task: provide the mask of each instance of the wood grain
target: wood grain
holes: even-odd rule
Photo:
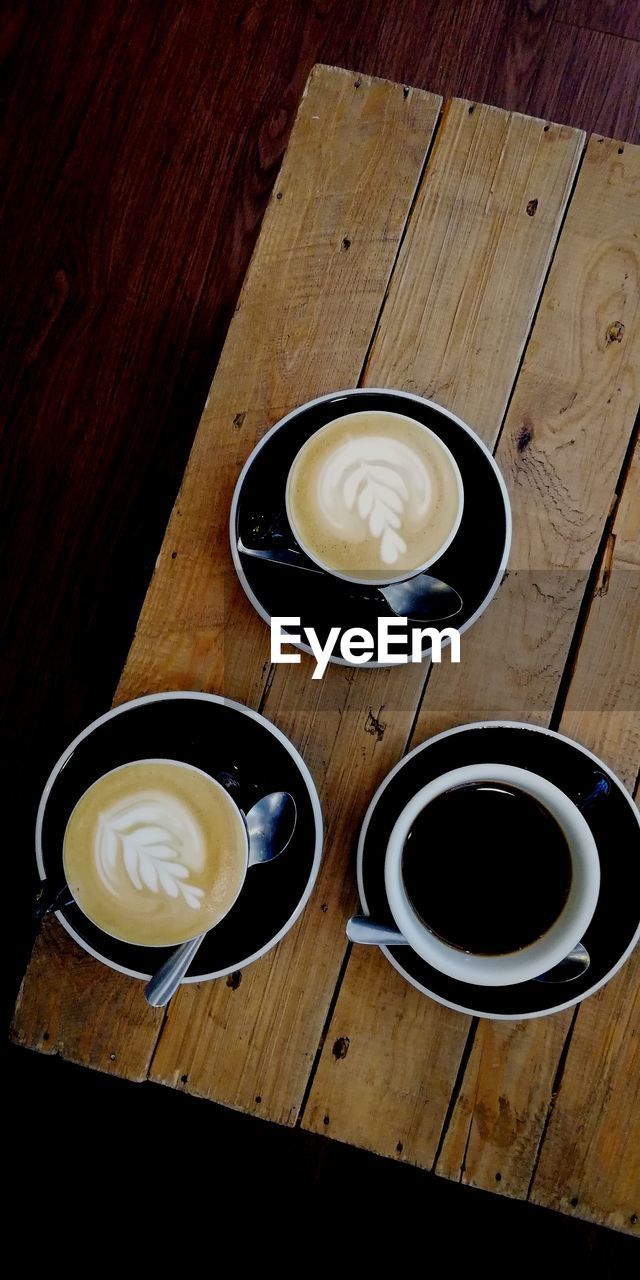
[[[467,420],[491,448],[495,443],[513,385],[514,363],[522,354],[546,271],[579,159],[583,136],[571,129],[455,99],[446,104],[444,121],[430,158],[425,197],[417,206],[395,270],[385,309],[385,324],[379,328],[367,365],[366,380],[372,386],[388,383],[429,397]]]
[[[249,604],[232,571],[228,539],[228,514],[235,480],[253,445],[270,425],[300,401],[357,380],[384,295],[440,106],[438,97],[319,66],[309,80],[279,180],[235,314],[117,694],[119,700],[158,689],[205,688],[257,704],[268,672],[269,632]],[[118,1070],[128,1074],[129,1017],[126,1005],[118,1014],[119,975],[104,976],[98,963],[86,956],[82,959],[90,988],[99,976],[104,1008],[96,1009],[93,1055],[109,1069],[110,1055],[100,1059],[100,1046],[118,1041]],[[29,1009],[30,1025],[40,1025],[51,1002],[40,969],[25,979],[16,1032],[22,1037],[21,1011]],[[62,963],[56,973],[55,1042],[66,1044],[66,1023],[76,1018],[75,984],[62,982]],[[75,956],[76,944],[58,929],[57,953]],[[153,1022],[147,1043],[147,1062],[151,1057],[158,1024]],[[388,167],[388,152],[398,155],[392,172]],[[168,1027],[176,1025],[174,1009]],[[198,996],[191,988],[188,1003]]]
[[[3,429],[4,586],[9,630],[3,664],[16,874],[12,928],[16,980],[31,947],[32,830],[39,789],[63,744],[108,704],[123,663],[218,355],[310,67],[316,59],[526,111],[546,59],[555,0],[366,0],[300,4],[295,0],[185,5],[175,0],[153,7],[67,0],[63,6],[34,7],[17,0],[3,25],[2,55],[6,110],[3,133],[2,280],[10,292],[0,313],[2,377],[7,424]],[[625,90],[630,55],[600,71],[601,44],[582,45],[577,83],[566,64],[554,87],[555,117],[606,133],[612,103],[617,101],[621,136],[627,138],[636,102]],[[17,1052],[12,1100],[25,1099],[22,1120],[32,1124],[34,1087],[47,1113],[79,1112],[78,1091],[121,1114],[121,1086],[46,1065],[43,1073]],[[615,24],[635,6],[602,0],[575,0],[593,26],[606,8]],[[373,1184],[399,1188],[398,1172],[387,1165],[369,1168]],[[181,1113],[159,1092],[158,1125],[166,1132]],[[340,1164],[336,1152],[324,1166],[345,1183],[354,1162]],[[133,1090],[132,1123],[138,1123],[141,1100]],[[256,1128],[256,1157],[260,1160],[265,1136]],[[537,1239],[544,1238],[544,1217],[537,1221]]]
[[[597,754],[613,764],[621,779],[631,791],[635,787],[640,756],[640,457],[636,449],[614,524],[607,542],[577,663],[570,683],[562,716],[563,732],[590,745]]]
[[[584,122],[587,129],[600,131],[604,135],[626,139],[633,143],[640,142],[640,60],[638,42],[614,35],[555,22],[549,33],[538,77],[532,89],[527,108],[531,112],[556,119],[560,99],[569,94],[571,101],[566,118],[568,123]]]
[[[480,1024],[436,1171],[507,1195],[527,1197],[549,1106],[555,1106],[554,1091],[564,1040],[574,1018],[569,1010],[553,1018],[522,1024]],[[640,549],[637,537],[640,484],[640,460],[635,453],[594,586],[592,601],[560,724],[560,729],[597,753],[633,788],[640,766],[638,718],[640,679]],[[590,1033],[596,1018],[600,1034],[589,1034],[587,1054],[583,1033],[578,1041],[585,1055],[575,1083],[575,1070],[582,1057],[571,1052],[561,1081],[577,1129],[591,1124],[603,1143],[611,1125],[614,1131],[607,1141],[624,1145],[626,1153],[608,1187],[604,1185],[594,1138],[594,1148],[581,1136],[572,1157],[584,1161],[576,1213],[619,1227],[629,1223],[637,1193],[631,1150],[638,1139],[632,1082],[631,1060],[637,1049],[635,1034],[609,1054],[612,1031],[606,1020],[627,1024],[628,1006],[633,1003],[637,971],[626,973],[579,1009],[576,1025],[581,1028],[585,1012]],[[542,1155],[546,1204],[556,1195],[556,1207],[570,1206],[575,1196],[571,1188],[570,1162],[560,1163],[560,1147],[550,1159],[544,1139]],[[620,1108],[626,1107],[626,1121],[617,1128],[614,1114],[600,1132],[602,1100],[609,1092],[617,1091]],[[584,1088],[586,1074],[594,1091],[591,1100]],[[577,1110],[578,1093],[585,1109],[580,1116]],[[590,1016],[592,1002],[598,1011]]]
[[[354,902],[351,849],[368,797],[402,751],[424,679],[422,667],[352,673],[334,667],[314,686],[309,662],[276,670],[263,708],[298,746],[318,781],[327,822],[324,863],[314,897],[295,931],[232,992],[218,983],[205,994],[211,1030],[205,1040],[195,1013],[196,996],[181,992],[153,1059],[152,1078],[172,1083],[187,1074],[189,1089],[289,1124],[297,1116],[345,951],[344,921]],[[425,377],[436,376],[441,352],[424,325],[424,305],[440,315],[443,327],[454,327],[458,308],[469,305],[481,332],[486,326],[501,349],[501,376],[493,377],[493,404],[487,391],[481,408],[496,434],[510,388],[504,366],[514,378],[570,188],[582,141],[580,134],[560,128],[545,132],[543,123],[458,101],[448,104],[402,250],[397,286],[395,272],[366,374],[369,384],[405,386],[404,360],[413,358]],[[455,357],[447,371],[452,386],[462,383],[456,404],[475,422],[475,391]],[[505,293],[502,276],[508,268],[518,274],[519,294],[505,326],[500,312]],[[545,192],[546,206],[538,224],[525,211],[534,178]],[[469,292],[468,237],[475,241],[478,264],[473,291]],[[543,180],[541,150],[555,172]],[[492,206],[488,232],[482,230],[488,203]],[[456,267],[442,269],[444,256]],[[399,314],[404,318],[398,338]]]
[[[218,357],[309,71],[316,60],[526,112],[552,45],[556,0],[329,0],[303,4],[296,0],[212,0],[206,4],[123,5],[116,0],[35,7],[15,0],[3,24],[3,121],[0,274],[7,296],[0,313],[0,357],[4,412],[2,494],[6,639],[3,675],[14,843],[22,853],[15,863],[12,980],[19,981],[31,947],[32,829],[40,788],[64,744],[109,704],[124,662]],[[606,132],[609,94],[620,103],[620,136],[627,137],[636,102],[624,95],[625,59],[600,76],[597,48],[588,47],[580,68],[591,89],[571,123]],[[554,118],[566,121],[575,105],[577,87],[566,73],[557,83]]]
[[[588,576],[613,499],[638,400],[638,368],[640,264],[633,211],[640,153],[625,148],[624,167],[616,144],[595,139],[589,144],[496,453],[507,479],[513,507],[515,533],[510,574],[488,612],[464,640],[463,660],[455,673],[443,666],[431,672],[414,736],[416,742],[451,724],[501,715],[549,723]],[[425,1001],[416,991],[401,990],[391,972],[384,1004],[378,999],[380,959],[364,948],[348,963],[302,1124],[320,1132],[325,1113],[332,1117],[329,1132],[351,1142],[369,1120],[369,1146],[392,1155],[400,1133],[413,1133],[412,1119],[430,1089],[427,1073],[415,1070],[425,1043]],[[519,1028],[480,1022],[438,1166],[445,1174],[497,1188],[513,1195],[526,1195],[567,1022],[565,1015]],[[413,1154],[420,1164],[432,1165],[437,1149],[436,1126],[423,1124],[419,1133],[426,1146]],[[407,1071],[389,1049],[401,1007]],[[433,1035],[443,1035],[442,1022],[469,1024],[461,1015],[435,1010]],[[349,1039],[349,1065],[333,1057],[331,1048],[337,1039]],[[625,329],[610,341],[614,310],[624,316]],[[369,1027],[365,1050],[351,1028]],[[450,1087],[454,1088],[460,1057],[449,1062]],[[400,1098],[398,1107],[381,1107],[381,1097]],[[505,655],[499,663],[487,663],[487,654]]]
[[[235,581],[228,542],[228,514],[236,478],[252,448],[269,427],[297,404],[357,380],[386,289],[408,213],[442,102],[438,97],[321,66],[313,72],[237,306],[117,694],[118,701],[144,689],[192,687],[214,690],[246,701],[258,701],[269,657],[269,633]],[[388,151],[398,149],[398,169],[391,175],[388,168]]]
[[[122,975],[115,980],[112,972],[96,962],[71,941],[56,919],[51,917],[45,920],[37,937],[28,970],[20,988],[11,1026],[11,1037],[14,1043],[115,1075],[125,1075],[129,1080],[140,1081],[146,1078],[150,1051],[162,1022],[162,1010],[152,1010],[144,1001],[140,982]]]
[[[640,40],[640,10],[633,0],[590,0],[562,0],[558,15],[564,23],[629,38],[636,41]]]
[[[511,1196],[527,1197],[550,1104],[555,1109],[554,1092],[563,1045],[576,1013],[570,1010],[546,1020],[522,1023],[480,1024],[437,1164],[437,1173]],[[577,739],[603,758],[629,786],[633,786],[640,763],[638,720],[640,668],[640,630],[638,512],[639,507],[640,459],[635,455],[604,553],[560,726],[562,732]],[[589,1123],[597,1130],[603,1098],[616,1087],[628,1112],[621,1129],[634,1135],[634,1100],[624,1084],[634,1078],[622,1039],[611,1057],[607,1048],[612,1033],[605,1020],[628,1022],[627,1006],[633,1004],[637,972],[627,972],[579,1009],[577,1027],[587,1013],[588,1051],[582,1034],[578,1040],[585,1058],[570,1055],[562,1076],[576,1132]],[[573,1159],[584,1159],[577,1206],[569,1161],[560,1162],[560,1147],[555,1149],[555,1167],[543,1141],[542,1156],[546,1204],[556,1195],[556,1207],[617,1226],[629,1226],[634,1189],[631,1139],[619,1137],[620,1129],[607,1140],[625,1144],[627,1153],[607,1188],[599,1182],[597,1151],[582,1137],[573,1145]],[[600,1135],[601,1143],[617,1123],[613,1115]],[[583,1088],[585,1072],[591,1087],[600,1082],[591,1099]],[[577,1091],[580,1087],[583,1111],[578,1113]],[[635,1032],[630,1038],[630,1054],[635,1053]],[[574,1064],[582,1062],[576,1086]],[[609,546],[619,551],[610,560]],[[589,1207],[589,1195],[600,1208]],[[600,1012],[589,1016],[594,1003]]]
[[[567,1056],[559,1093],[553,1104],[550,1121],[530,1195],[534,1202],[638,1235],[640,1216],[640,951],[639,947],[618,975],[580,1008]]]

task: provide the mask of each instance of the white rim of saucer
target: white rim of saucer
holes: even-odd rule
[[[248,470],[265,444],[281,427],[307,409],[322,403],[349,396],[370,394],[396,396],[428,407],[452,421],[469,435],[486,456],[496,476],[503,501],[505,518],[505,540],[500,564],[493,583],[478,609],[458,630],[461,635],[473,625],[485,611],[499,589],[508,561],[512,537],[512,520],[510,502],[504,479],[492,453],[478,435],[461,418],[437,403],[421,396],[394,388],[372,387],[358,387],[328,393],[299,405],[283,417],[261,437],[245,462],[234,489],[229,518],[229,536],[233,564],[243,589],[254,608],[264,622],[270,625],[271,618],[252,589],[245,574],[237,547],[236,516],[240,493]],[[283,639],[297,649],[312,655],[312,650],[307,644],[289,639],[283,631]],[[387,668],[394,664],[371,661],[358,664],[358,668]],[[328,660],[335,665],[354,666],[340,656],[333,656]],[[430,648],[423,652],[420,662],[427,660],[432,652]],[[449,647],[450,639],[445,636],[441,648]]]
[[[168,691],[139,697],[118,705],[94,720],[72,740],[55,764],[44,787],[37,810],[35,837],[36,862],[41,881],[46,880],[42,847],[42,830],[44,815],[49,796],[60,771],[78,745],[102,724],[133,707],[166,700],[197,700],[230,707],[263,725],[286,749],[298,767],[311,801],[316,834],[312,865],[303,893],[292,914],[278,932],[261,948],[242,960],[218,971],[182,978],[183,984],[209,981],[243,969],[269,951],[286,935],[303,911],[309,899],[317,878],[321,862],[323,839],[323,818],[316,787],[308,768],[300,754],[279,728],[255,710],[236,700],[218,695],[195,691]],[[110,969],[147,982],[152,975],[121,965],[102,954],[77,933],[60,910],[55,915],[65,929],[83,949]]]
[[[618,788],[628,802],[640,829],[640,814],[631,795],[615,773],[587,748],[573,738],[545,727],[524,722],[501,720],[484,720],[456,726],[431,737],[418,745],[400,759],[384,779],[374,794],[363,819],[357,846],[357,885],[361,904],[367,914],[369,910],[364,890],[363,877],[364,844],[370,821],[381,796],[390,782],[409,760],[436,742],[466,731],[487,728],[504,728],[521,729],[546,735],[563,741],[574,747],[596,764]],[[394,957],[387,946],[380,946],[389,962],[409,984],[439,1004],[464,1014],[490,1020],[505,1021],[521,1021],[548,1016],[574,1006],[593,994],[606,984],[622,967],[633,951],[640,938],[640,919],[633,937],[621,956],[608,973],[586,991],[571,999],[546,1009],[526,1012],[490,1013],[452,1002],[437,994],[411,976]]]

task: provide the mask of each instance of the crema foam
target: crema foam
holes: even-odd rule
[[[458,470],[447,448],[421,424],[400,414],[377,410],[353,413],[334,420],[316,432],[299,451],[290,470],[287,488],[287,507],[294,534],[305,551],[327,569],[347,578],[377,581],[390,580],[426,567],[446,546],[459,521],[461,509],[461,487]]]
[[[63,851],[65,875],[72,894],[89,919],[112,936],[128,942],[154,946],[180,943],[212,927],[227,913],[242,885],[247,867],[247,836],[238,808],[217,782],[197,769],[171,761],[141,761],[123,765],[100,778],[84,793],[72,812],[65,833]]]

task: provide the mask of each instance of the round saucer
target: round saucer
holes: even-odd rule
[[[272,948],[290,929],[307,902],[319,870],[322,845],[322,817],[315,785],[300,755],[279,729],[253,710],[233,700],[195,691],[148,695],[116,707],[90,724],[67,748],[51,772],[40,801],[36,825],[36,859],[41,880],[51,880],[53,887],[63,886],[62,847],[67,820],[78,799],[91,784],[109,770],[124,763],[152,757],[171,758],[190,763],[210,774],[229,773],[238,784],[237,799],[245,810],[270,791],[287,790],[293,795],[297,809],[297,825],[289,846],[274,862],[250,868],[240,894],[228,915],[207,934],[184,981],[195,982],[215,978],[245,967]],[[146,981],[174,948],[142,947],[114,939],[94,926],[74,903],[56,912],[59,920],[80,946],[112,969]]]
[[[610,781],[609,793],[599,795],[582,810],[597,844],[601,867],[601,888],[595,914],[583,940],[592,960],[585,974],[567,985],[547,984],[533,980],[506,987],[476,986],[448,977],[422,960],[409,946],[382,948],[393,966],[418,990],[447,1006],[465,1014],[496,1019],[522,1020],[553,1013],[574,1005],[604,985],[622,966],[640,937],[640,817],[632,799],[615,775],[585,747],[551,730],[519,723],[494,721],[462,726],[442,733],[415,748],[390,772],[376,793],[365,816],[359,839],[357,862],[358,885],[363,910],[375,920],[394,926],[385,890],[384,864],[387,841],[400,811],[423,785],[453,768],[484,762],[509,763],[541,774],[577,802],[591,795],[600,773]],[[445,855],[455,856],[454,848]]]
[[[234,492],[230,516],[230,538],[233,561],[244,590],[260,616],[269,624],[274,616],[300,616],[300,628],[313,627],[324,646],[331,628],[339,625],[341,633],[351,627],[365,628],[376,640],[378,619],[392,612],[381,596],[379,602],[366,599],[367,589],[343,581],[327,573],[308,573],[301,569],[262,561],[238,552],[238,538],[248,547],[296,546],[285,512],[286,479],[293,459],[303,443],[328,422],[346,413],[376,409],[404,413],[427,426],[447,445],[459,466],[464,486],[464,508],[461,523],[453,542],[428,572],[458,589],[464,604],[459,616],[436,626],[452,626],[462,633],[468,629],[484,611],[500,585],[507,562],[511,538],[511,514],[505,484],[493,457],[479,437],[457,417],[432,402],[412,394],[382,389],[361,388],[325,395],[292,411],[263,436],[243,467]],[[423,640],[422,659],[431,653],[428,639]],[[345,665],[336,644],[332,661]],[[362,665],[372,667],[391,664],[379,662],[375,657]],[[401,656],[403,649],[394,639],[394,652]],[[296,647],[311,653],[309,646],[301,641]]]

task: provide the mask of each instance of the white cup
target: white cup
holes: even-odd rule
[[[454,475],[457,491],[457,507],[454,520],[445,539],[433,554],[423,563],[394,575],[379,571],[362,576],[357,569],[349,572],[331,567],[319,558],[306,544],[293,515],[290,490],[293,467],[306,446],[328,427],[332,426],[335,419],[321,427],[300,447],[291,464],[287,478],[285,494],[285,504],[288,521],[297,543],[308,558],[326,573],[354,584],[381,587],[408,580],[427,570],[441,558],[453,541],[460,527],[464,505],[464,489],[460,469],[452,452],[436,433],[424,424],[406,414],[385,410],[385,417],[409,422],[434,440],[443,454],[447,456]]]
[[[397,926],[413,949],[428,963],[448,976],[475,985],[506,986],[536,978],[563,960],[582,938],[594,914],[600,888],[600,866],[596,843],[585,818],[570,798],[547,779],[524,769],[503,764],[482,763],[455,769],[435,779],[416,793],[399,816],[389,838],[385,859],[385,885],[390,908]],[[465,952],[446,943],[429,930],[411,904],[403,879],[402,862],[405,843],[410,830],[417,817],[435,798],[456,787],[481,782],[493,782],[509,784],[537,800],[557,822],[566,839],[572,863],[572,880],[567,900],[560,914],[544,935],[516,952],[500,955],[481,955]]]

